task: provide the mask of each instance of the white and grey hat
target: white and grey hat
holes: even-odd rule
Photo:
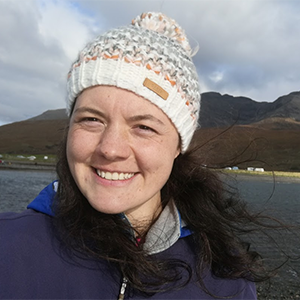
[[[181,153],[186,152],[196,128],[200,107],[200,92],[197,72],[192,60],[192,51],[183,29],[172,19],[161,13],[144,13],[133,20],[131,25],[110,30],[89,43],[79,54],[78,59],[73,63],[68,75],[67,100],[67,111],[70,115],[76,98],[83,90],[89,87],[99,85],[109,85],[129,90],[143,97],[156,105],[168,116],[175,126],[181,138]]]

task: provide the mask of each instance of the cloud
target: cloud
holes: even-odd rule
[[[96,20],[80,11],[79,6],[74,5],[72,2],[62,1],[45,0],[41,2],[40,9],[42,16],[39,23],[39,32],[45,41],[54,40],[58,42],[67,56],[71,59],[74,60],[78,53],[79,49],[83,48],[86,43],[100,31],[99,26],[101,20]]]
[[[263,100],[272,101],[283,94],[291,92],[297,88],[296,82],[300,80],[300,73],[296,71],[295,65],[300,65],[300,59],[297,53],[300,48],[300,39],[295,38],[300,35],[300,27],[294,25],[300,22],[299,15],[296,8],[300,8],[299,4],[289,1],[213,1],[211,6],[202,6],[202,16],[197,23],[193,20],[198,27],[192,33],[200,43],[199,54],[194,58],[198,68],[200,77],[210,90],[226,93],[251,97],[257,100]],[[216,74],[222,74],[222,80],[212,80]]]
[[[76,57],[80,48],[94,35],[93,31],[97,28],[93,20],[82,14],[68,2],[48,1],[10,1],[0,2],[0,26],[5,29],[0,32],[0,38],[2,42],[0,46],[0,87],[1,91],[0,112],[0,122],[5,123],[28,118],[39,114],[46,110],[64,107],[66,76],[71,63]]]
[[[0,2],[0,41],[0,124],[25,119],[39,114],[47,110],[65,107],[65,93],[66,75],[71,64],[80,49],[93,37],[112,27],[129,24],[134,17],[145,11],[161,11],[173,18],[184,28],[193,47],[199,46],[199,51],[193,58],[197,68],[202,92],[209,91],[245,96],[260,101],[272,101],[283,95],[299,89],[300,73],[298,69],[300,65],[299,51],[300,47],[300,25],[300,2],[291,0],[238,0],[197,0],[112,0],[108,1],[70,0],[59,1],[55,0],[7,0]]]

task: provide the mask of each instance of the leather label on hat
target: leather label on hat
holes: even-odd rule
[[[143,83],[143,85],[155,93],[162,98],[162,99],[167,100],[167,99],[169,95],[167,91],[166,91],[160,86],[148,78],[146,78]]]

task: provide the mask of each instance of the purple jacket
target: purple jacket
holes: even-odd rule
[[[0,299],[118,299],[119,292],[122,282],[122,277],[119,271],[104,260],[97,261],[81,257],[63,249],[53,233],[52,223],[53,215],[51,208],[51,202],[55,192],[50,184],[40,194],[29,206],[27,210],[21,213],[6,213],[0,214]],[[161,234],[168,234],[168,242],[160,243],[150,238],[146,244],[150,253],[160,258],[178,258],[187,261],[191,266],[195,266],[192,238],[190,233],[181,222],[179,214],[167,213],[168,221],[163,224],[171,223],[177,224],[177,230]],[[251,300],[256,299],[255,284],[242,279],[234,280],[221,279],[215,277],[208,271],[204,279],[206,286],[212,294],[224,297],[233,296],[228,299],[246,299]],[[214,299],[203,291],[197,284],[194,277],[184,289],[155,294],[149,299]],[[142,295],[133,290],[129,286],[126,290],[124,299],[147,299],[148,297]],[[187,276],[183,272],[183,277]]]

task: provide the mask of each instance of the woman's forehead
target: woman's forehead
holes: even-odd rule
[[[102,110],[109,109],[113,110],[115,114],[116,113],[121,112],[129,113],[133,113],[139,115],[153,115],[160,119],[163,118],[169,119],[165,113],[158,107],[145,98],[127,90],[111,86],[95,86],[87,89],[82,92],[77,99],[75,105],[75,110],[81,107],[86,106],[96,109]]]

